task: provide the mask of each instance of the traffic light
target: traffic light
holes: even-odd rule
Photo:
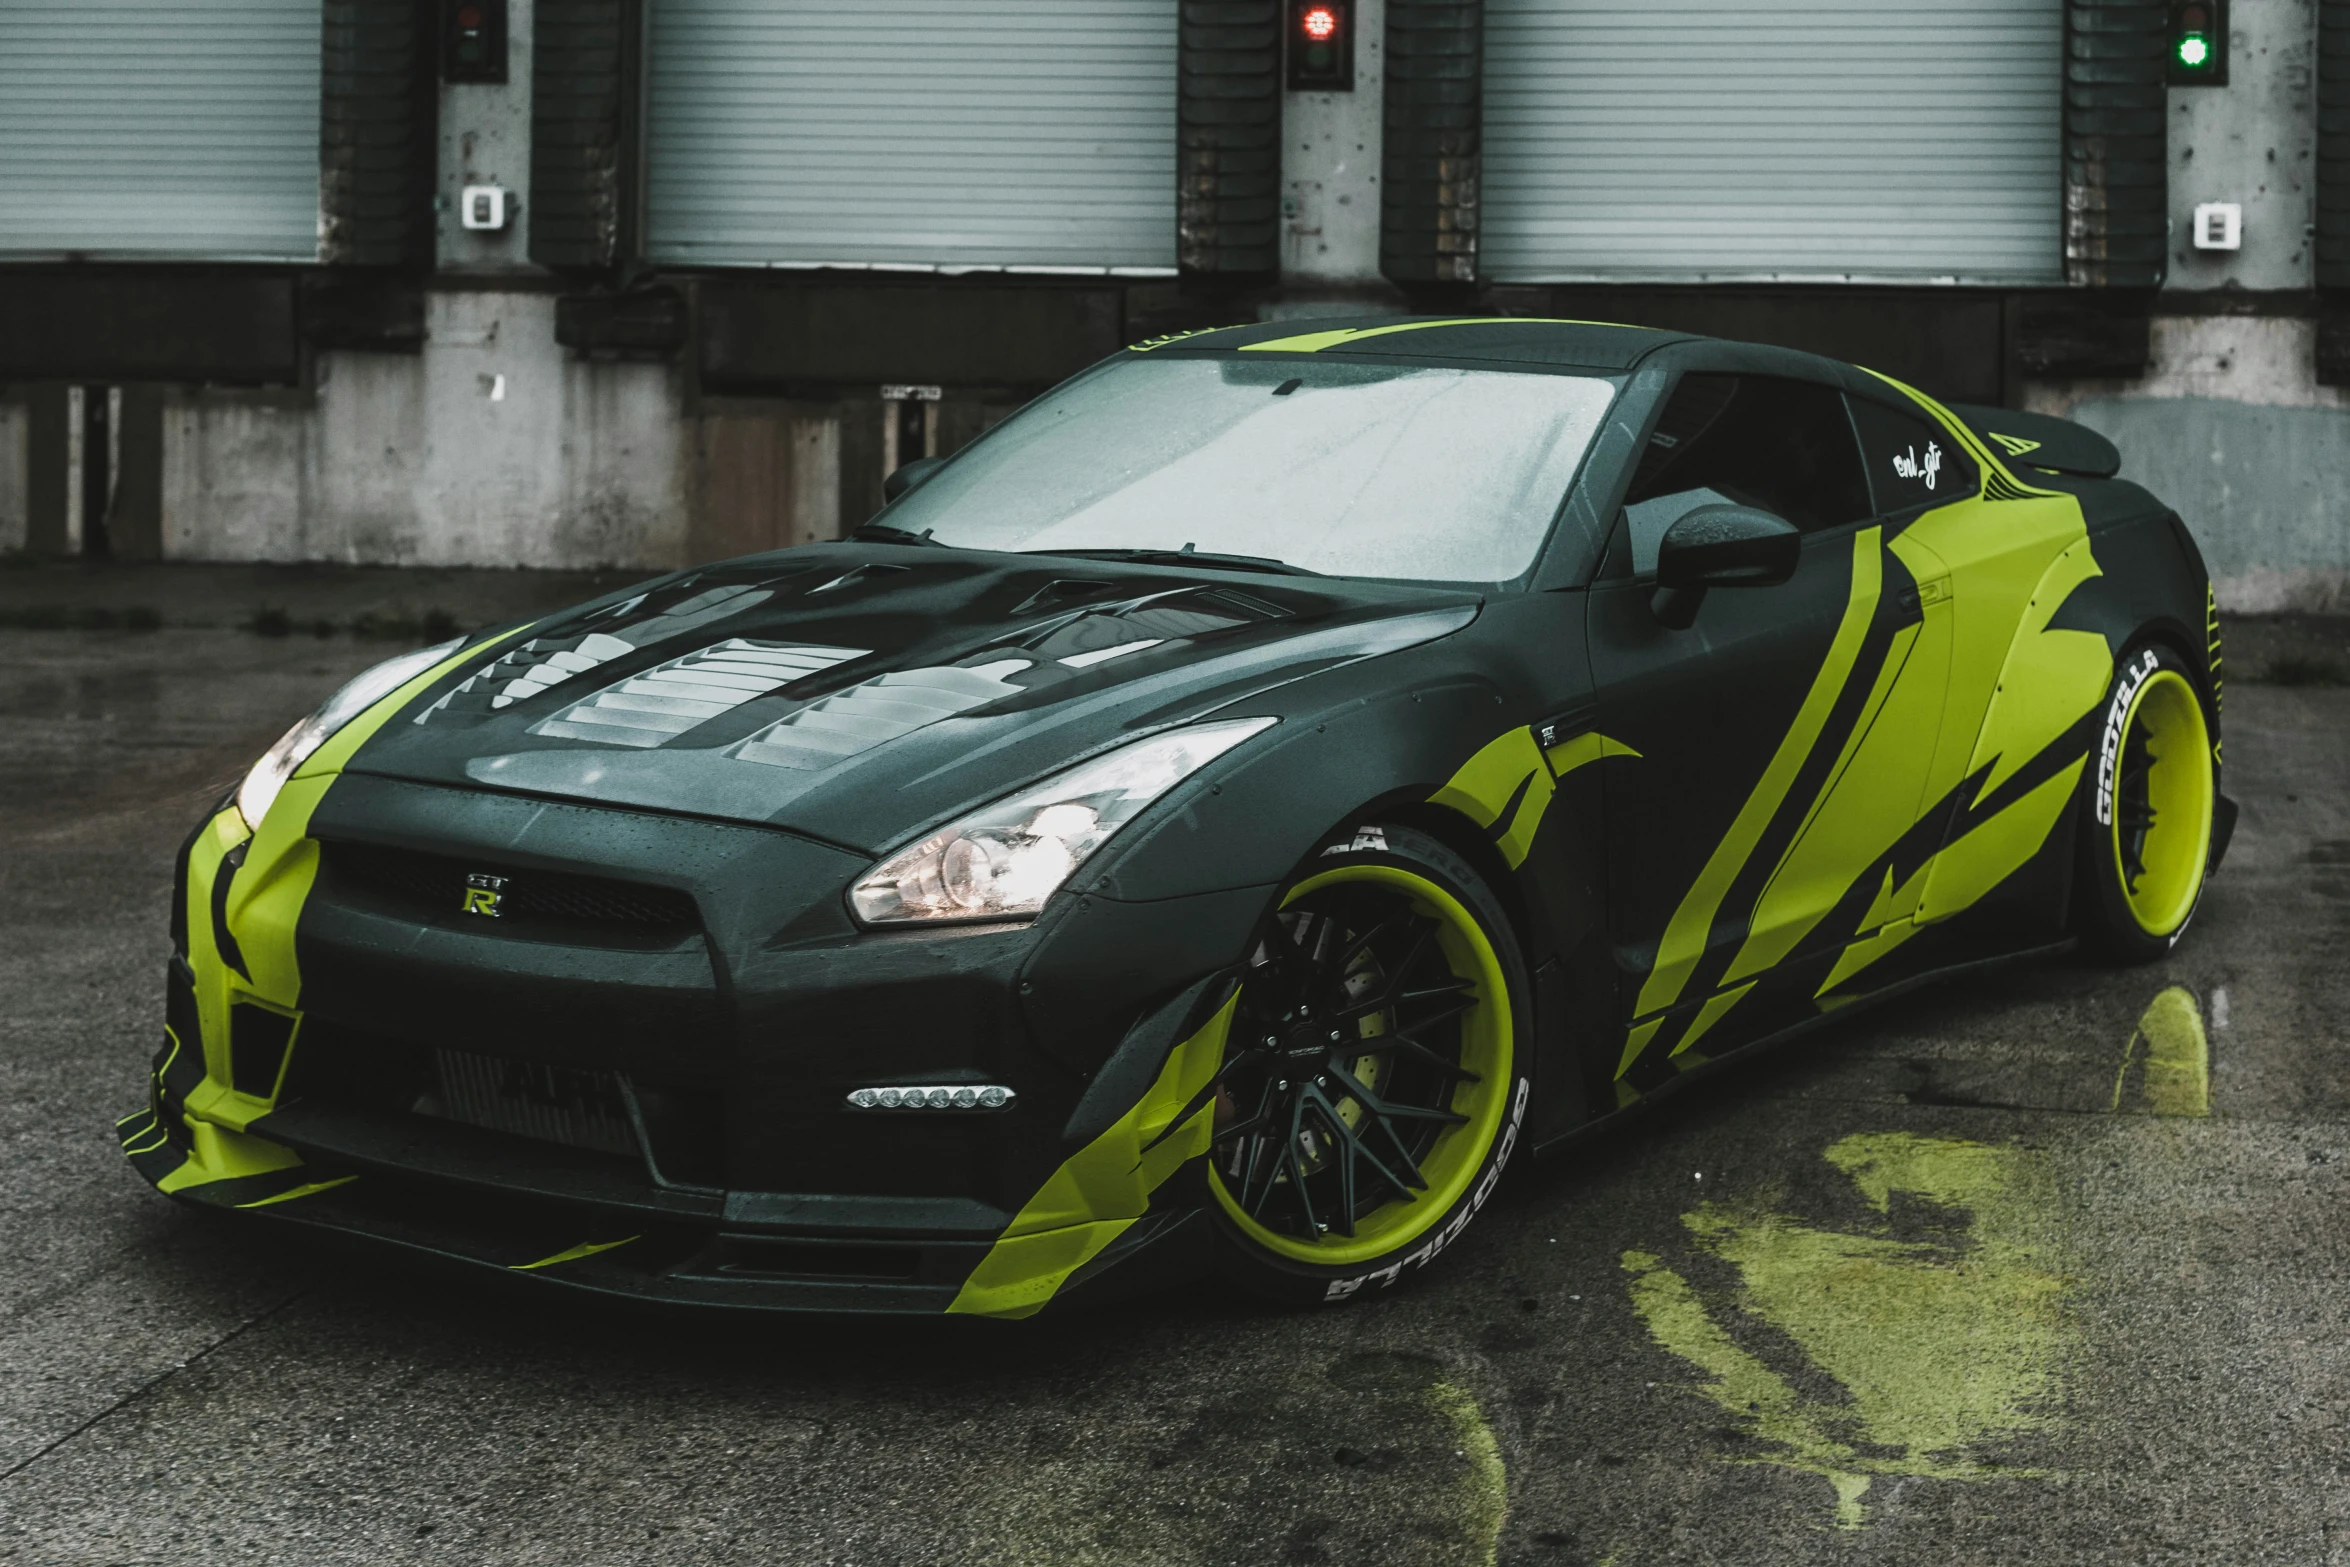
[[[2170,0],[2166,80],[2172,85],[2226,85],[2228,44],[2226,24],[2226,0]]]
[[[443,47],[442,76],[446,82],[504,84],[508,79],[508,0],[444,0],[442,34]]]
[[[1291,91],[1351,92],[1354,85],[1354,20],[1351,0],[1291,0],[1288,10],[1287,86]]]

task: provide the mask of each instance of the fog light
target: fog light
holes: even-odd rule
[[[850,1107],[865,1110],[944,1110],[1003,1109],[1017,1098],[1013,1089],[999,1085],[920,1085],[858,1088],[845,1096]]]

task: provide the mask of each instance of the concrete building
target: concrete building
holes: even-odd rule
[[[0,11],[0,548],[178,558],[660,567],[833,535],[872,512],[890,466],[961,444],[1037,390],[1129,340],[1241,319],[1394,308],[1631,320],[1799,345],[1861,361],[1947,397],[2063,411],[2114,436],[2130,466],[2193,523],[2234,608],[2350,606],[2350,332],[2333,328],[2350,276],[2350,0],[1887,0],[1877,5],[1719,0],[903,0],[884,15],[807,0],[17,0]],[[2194,70],[2177,57],[2193,9],[2216,55]]]

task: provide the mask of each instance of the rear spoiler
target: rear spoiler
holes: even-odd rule
[[[2117,448],[2104,436],[2078,423],[2048,415],[1965,404],[1947,404],[1948,410],[2012,465],[2096,478],[2114,477],[2119,471],[2122,461]]]

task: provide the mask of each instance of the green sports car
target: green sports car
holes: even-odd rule
[[[711,565],[383,664],[293,727],[181,852],[163,1034],[148,1104],[120,1126],[132,1163],[171,1197],[531,1285],[683,1307],[1023,1315],[1212,1273],[1275,1299],[1336,1302],[1401,1284],[1461,1236],[1512,1159],[1557,1148],[1756,1048],[1939,974],[2084,943],[2124,963],[2163,954],[2186,930],[2235,816],[2219,789],[2220,652],[2207,573],[2189,532],[2093,432],[2043,416],[1938,403],[1880,375],[1796,352],[1577,321],[1363,319],[1226,328],[1138,343],[1038,399],[952,458],[901,468],[887,509],[848,540]]]

